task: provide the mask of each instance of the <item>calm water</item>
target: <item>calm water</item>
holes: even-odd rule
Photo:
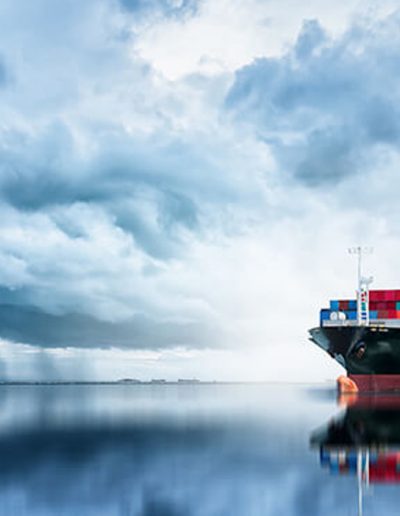
[[[379,411],[355,405],[346,411],[338,407],[334,391],[326,387],[233,385],[149,385],[115,386],[0,386],[0,513],[6,515],[105,515],[176,516],[357,515],[362,510],[364,515],[398,514],[400,490],[395,483],[377,483],[380,469],[395,480],[397,463],[393,456],[383,463],[379,450],[390,450],[397,437],[397,408]],[[372,466],[369,483],[366,472],[367,448]]]

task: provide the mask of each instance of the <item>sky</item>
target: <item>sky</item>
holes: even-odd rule
[[[399,288],[400,206],[398,202],[400,153],[400,13],[394,0],[334,2],[311,0],[304,6],[293,0],[68,0],[0,1],[0,378],[24,380],[149,378],[200,378],[206,380],[320,381],[335,378],[341,371],[339,366],[308,342],[307,329],[318,324],[318,311],[333,298],[354,297],[356,264],[347,251],[349,246],[370,245],[375,248],[365,267],[375,278],[374,287]]]

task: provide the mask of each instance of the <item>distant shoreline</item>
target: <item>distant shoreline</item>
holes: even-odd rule
[[[125,386],[163,386],[167,385],[182,386],[215,385],[314,385],[318,386],[327,385],[335,381],[329,382],[325,381],[317,382],[274,381],[199,381],[193,382],[171,381],[122,381],[118,380],[114,381],[12,381],[0,381],[0,386],[50,386],[83,385],[102,385]]]

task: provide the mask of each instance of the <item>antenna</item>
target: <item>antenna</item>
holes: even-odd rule
[[[373,277],[364,277],[362,274],[362,257],[373,253],[373,247],[366,247],[358,246],[347,249],[350,254],[356,254],[358,258],[358,277],[357,300],[357,315],[358,325],[369,326],[369,285],[373,282]]]

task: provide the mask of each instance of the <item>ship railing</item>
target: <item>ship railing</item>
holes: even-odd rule
[[[370,321],[368,325],[369,328],[381,329],[400,328],[400,319],[387,319],[383,320],[378,320]],[[358,320],[337,320],[333,321],[329,320],[324,320],[321,325],[324,327],[347,327],[358,326]]]

